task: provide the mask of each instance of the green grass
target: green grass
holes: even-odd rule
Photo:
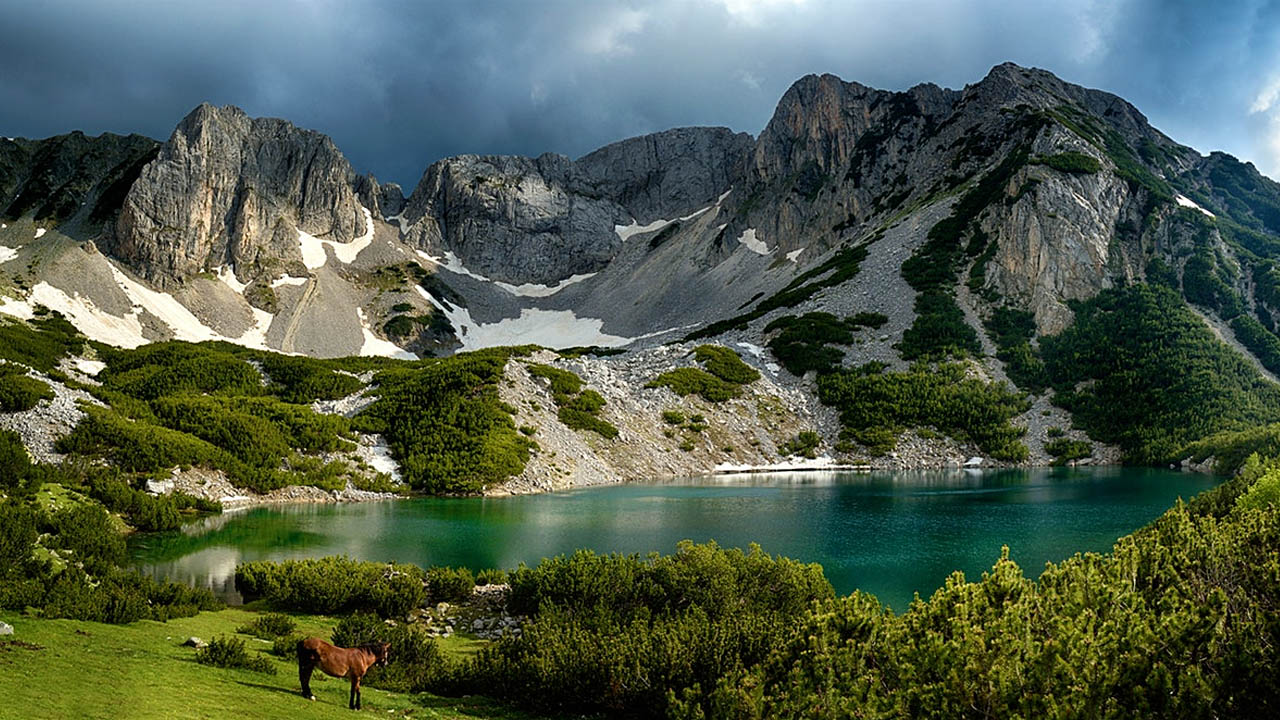
[[[0,612],[0,618],[16,627],[13,639],[40,646],[39,650],[0,644],[0,697],[0,718],[31,720],[74,718],[257,718],[261,717],[318,718],[350,718],[347,681],[314,676],[312,686],[318,700],[312,703],[300,697],[295,663],[268,656],[279,672],[275,675],[202,666],[194,662],[195,650],[180,644],[192,634],[207,641],[218,634],[227,634],[259,616],[253,611],[237,608],[162,623],[145,620],[122,626],[79,621],[33,619],[14,612]],[[391,693],[367,687],[362,689],[363,712],[381,717],[452,718],[530,718],[483,698],[443,698],[427,694],[414,695]],[[336,621],[320,616],[295,616],[302,634],[327,638]],[[473,654],[484,642],[465,638],[451,638],[440,643],[444,651],[455,656]],[[270,650],[270,644],[247,639],[251,651]]]

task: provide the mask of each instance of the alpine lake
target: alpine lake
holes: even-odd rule
[[[241,602],[233,583],[237,563],[343,555],[362,560],[505,569],[583,548],[602,553],[672,553],[681,539],[745,548],[756,542],[768,553],[821,564],[838,593],[866,590],[900,613],[917,593],[926,598],[956,570],[975,580],[996,562],[1005,544],[1028,577],[1037,577],[1047,562],[1058,562],[1080,552],[1108,552],[1116,540],[1155,519],[1180,498],[1187,500],[1221,481],[1217,476],[1152,468],[1095,467],[1016,470],[962,470],[860,473],[834,471],[720,475],[653,483],[634,483],[535,495],[478,498],[422,498],[351,504],[302,504],[259,507],[207,517],[169,533],[137,535],[129,543],[132,564],[148,574],[210,588],[230,603]]]

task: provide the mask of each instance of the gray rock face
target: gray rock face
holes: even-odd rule
[[[751,143],[750,137],[721,128],[683,128],[615,143],[575,161],[548,153],[535,159],[506,156],[462,156],[432,164],[408,200],[404,212],[409,237],[429,252],[453,251],[471,271],[505,282],[551,284],[575,274],[596,272],[614,258],[622,242],[614,226],[680,216],[709,205],[732,184],[743,168]]]
[[[411,225],[408,236],[425,249],[436,254],[446,250],[455,253],[472,272],[515,284],[531,282],[549,284],[574,274],[593,272],[609,261],[621,240],[612,232],[615,221],[623,221],[620,209],[611,201],[583,196],[573,192],[568,183],[572,162],[566,157],[547,154],[535,159],[501,156],[463,156],[442,161],[431,166],[409,200],[404,214]]]
[[[707,206],[741,177],[754,144],[752,137],[745,133],[734,133],[726,128],[680,128],[621,141],[606,146],[583,157],[574,164],[574,187],[581,194],[606,198],[620,205],[640,224],[686,214],[689,209]]]
[[[242,279],[289,260],[300,259],[297,231],[345,243],[364,231],[364,221],[354,190],[355,173],[329,138],[276,119],[250,119],[240,109],[204,104],[187,116],[133,185],[125,199],[110,251],[152,282],[163,285],[182,280],[201,271],[230,263]]]
[[[45,225],[57,225],[63,234],[83,239],[91,236],[115,221],[125,194],[146,165],[155,157],[160,145],[157,141],[138,135],[121,136],[108,133],[89,138],[79,131],[36,141],[21,139],[0,139],[0,216],[13,220],[28,215]]]

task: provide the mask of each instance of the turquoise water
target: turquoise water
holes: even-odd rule
[[[829,472],[723,476],[503,498],[424,499],[343,505],[299,505],[254,509],[211,517],[177,532],[136,537],[129,546],[135,563],[148,573],[210,587],[235,603],[233,572],[239,562],[345,554],[359,559],[504,569],[585,547],[601,552],[671,552],[681,539],[743,547],[754,541],[770,553],[821,564],[838,593],[864,589],[900,611],[917,591],[926,597],[957,569],[974,579],[995,562],[1004,544],[1029,576],[1038,575],[1047,561],[1059,561],[1077,552],[1108,550],[1115,540],[1156,518],[1180,497],[1187,499],[1219,482],[1214,476],[1144,468],[1060,469],[997,471],[931,471],[860,474]]]

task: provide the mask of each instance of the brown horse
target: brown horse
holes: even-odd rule
[[[301,692],[303,697],[313,700],[317,699],[311,692],[309,683],[313,671],[317,666],[325,673],[336,678],[350,677],[351,684],[349,709],[360,710],[360,685],[364,676],[374,664],[386,667],[389,657],[389,643],[372,643],[349,649],[337,647],[316,637],[308,637],[298,642],[297,647]]]

